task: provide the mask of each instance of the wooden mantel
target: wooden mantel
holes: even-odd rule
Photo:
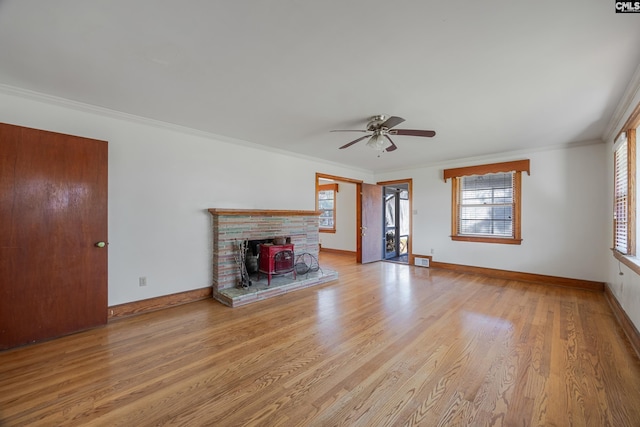
[[[243,209],[227,209],[211,208],[207,210],[213,215],[220,216],[318,216],[322,213],[319,211],[293,210],[265,210]]]

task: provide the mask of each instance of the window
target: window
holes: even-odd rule
[[[613,205],[613,253],[614,257],[640,275],[640,264],[636,258],[636,231],[637,217],[636,202],[637,198],[636,179],[636,139],[637,131],[640,127],[640,104],[638,104],[628,118],[614,140],[614,185],[613,192],[614,196]]]
[[[616,137],[614,145],[614,201],[613,224],[613,248],[618,254],[636,256],[636,191],[636,135],[637,129],[640,125],[640,105],[638,105]]]
[[[323,232],[336,233],[336,195],[338,191],[338,184],[333,183],[331,184],[318,185],[318,209],[321,213],[320,218],[319,232]]]
[[[444,170],[444,179],[452,178],[452,240],[510,244],[521,244],[520,214],[521,210],[521,171],[529,172],[529,160],[517,161]]]
[[[457,229],[457,235],[479,235],[509,237],[513,237],[513,184],[514,172],[491,174],[477,176],[461,177],[458,197],[459,211]]]
[[[626,255],[635,255],[635,243],[631,231],[634,227],[633,215],[631,211],[635,203],[632,199],[633,193],[630,183],[634,180],[632,178],[635,174],[633,170],[634,166],[631,162],[634,156],[630,149],[635,148],[634,144],[630,144],[628,140],[625,131],[618,138],[614,147],[614,239],[614,248],[620,253]]]

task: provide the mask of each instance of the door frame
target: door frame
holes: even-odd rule
[[[356,185],[356,260],[358,263],[362,263],[362,238],[361,234],[362,220],[361,216],[362,192],[362,187],[363,181],[355,179],[332,175],[316,172],[315,177],[315,210],[319,211],[318,199],[317,195],[319,190],[320,182],[319,184],[320,179],[327,179],[339,182],[351,183]]]
[[[322,178],[342,182],[352,183],[356,185],[356,261],[362,264],[362,238],[361,234],[362,220],[362,187],[363,181],[355,179],[333,175],[316,172],[315,177],[315,208],[317,212],[319,210],[317,194],[319,190],[319,179]],[[408,184],[409,206],[409,239],[407,251],[408,251],[408,265],[414,265],[414,257],[412,249],[413,235],[413,199],[412,192],[413,182],[412,178],[376,182],[376,185],[389,186],[401,184]]]
[[[414,257],[412,249],[413,233],[413,220],[412,222],[413,214],[412,189],[413,182],[411,177],[410,178],[402,179],[386,181],[381,181],[376,183],[377,185],[386,186],[391,186],[403,184],[408,184],[409,210],[409,235],[407,251],[408,251],[408,264],[413,266],[414,262]]]

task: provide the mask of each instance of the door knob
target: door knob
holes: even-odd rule
[[[101,241],[96,243],[95,242],[95,246],[99,248],[104,248],[107,244],[105,242]]]

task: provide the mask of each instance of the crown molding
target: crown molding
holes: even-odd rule
[[[640,63],[634,73],[615,111],[606,127],[602,137],[604,141],[613,141],[619,130],[618,128],[626,119],[629,109],[635,108],[633,102],[640,93]]]
[[[429,163],[410,165],[400,168],[383,170],[376,172],[376,176],[383,174],[418,169],[442,167],[442,168],[451,167],[478,162],[485,162],[490,161],[494,162],[501,161],[510,161],[534,153],[569,149],[594,145],[603,144],[603,140],[597,139],[595,140],[578,141],[567,144],[559,145],[550,145],[539,147],[532,149],[525,149],[499,152],[463,158],[458,158]]]
[[[373,175],[375,171],[360,168],[349,165],[322,159],[302,154],[230,137],[158,120],[80,102],[4,84],[0,84],[0,94],[29,99],[35,101],[96,115],[172,131],[226,143],[243,146],[254,149],[273,153],[347,169],[351,171]]]

